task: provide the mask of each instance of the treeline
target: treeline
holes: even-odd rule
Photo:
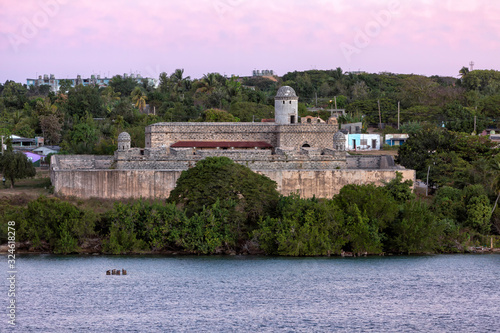
[[[78,253],[88,239],[100,238],[100,252],[114,254],[146,252],[168,252],[202,254],[260,253],[272,255],[297,256],[339,255],[343,252],[352,252],[357,254],[462,252],[469,246],[485,244],[492,227],[490,220],[492,208],[488,197],[480,185],[468,185],[461,190],[444,186],[431,201],[417,199],[411,189],[412,181],[402,181],[401,174],[381,188],[371,185],[347,185],[331,199],[301,198],[297,195],[280,196],[273,181],[225,158],[207,158],[182,174],[175,189],[166,201],[152,201],[140,200],[126,203],[118,202],[110,209],[100,214],[56,198],[41,197],[24,205],[20,205],[4,200],[2,207],[2,225],[0,242],[7,242],[6,223],[11,220],[16,222],[16,239],[21,242],[30,242],[31,250],[48,251],[56,253]]]
[[[283,76],[283,83],[292,86],[297,92],[301,101],[308,104],[331,108],[333,104],[333,96],[337,97],[337,107],[346,109],[348,117],[369,124],[379,124],[379,104],[381,122],[387,124],[397,124],[398,101],[400,104],[400,124],[411,122],[425,122],[445,127],[453,131],[472,133],[474,129],[474,117],[476,117],[476,131],[480,132],[487,126],[497,126],[500,113],[500,72],[493,70],[479,70],[469,71],[464,67],[459,72],[460,78],[432,76],[428,77],[420,75],[384,73],[379,74],[363,73],[345,73],[340,69],[325,71],[316,70],[288,73]]]
[[[144,127],[154,122],[217,121],[256,121],[274,117],[274,97],[278,88],[283,85],[289,85],[295,89],[299,97],[299,116],[317,114],[308,112],[306,106],[332,108],[336,99],[338,108],[346,108],[347,114],[340,122],[362,121],[366,124],[379,124],[379,104],[381,122],[394,125],[397,121],[397,105],[399,100],[401,109],[401,124],[421,123],[425,122],[445,127],[453,131],[471,133],[474,129],[474,122],[478,133],[488,126],[497,126],[500,115],[500,71],[460,69],[461,78],[384,73],[380,74],[358,73],[348,73],[338,68],[334,70],[315,70],[288,73],[281,77],[260,77],[228,78],[217,73],[208,73],[198,80],[184,76],[184,69],[177,69],[172,74],[160,73],[158,87],[153,86],[146,80],[139,82],[130,77],[114,76],[106,88],[83,86],[71,87],[69,82],[62,81],[59,93],[50,92],[49,86],[34,87],[10,81],[0,85],[0,135],[14,134],[24,137],[44,136],[48,145],[60,145],[65,153],[88,154],[112,154],[116,147],[117,134],[124,130],[130,133],[133,146],[144,147]],[[331,113],[324,110],[318,114],[326,119]]]

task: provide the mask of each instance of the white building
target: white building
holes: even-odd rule
[[[346,137],[346,150],[381,150],[381,138],[379,134],[347,134]]]
[[[56,154],[59,152],[60,148],[59,146],[42,146],[33,150],[33,152],[43,156],[47,156],[50,154]]]

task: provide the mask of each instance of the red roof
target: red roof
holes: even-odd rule
[[[272,145],[264,141],[179,141],[171,145],[171,147],[176,148],[190,148],[194,147],[199,148],[233,148],[273,148]]]
[[[261,119],[261,122],[275,122],[275,119],[273,118],[271,119]]]

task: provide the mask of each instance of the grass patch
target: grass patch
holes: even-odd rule
[[[50,178],[27,178],[29,179],[24,179],[16,180],[14,184],[14,188],[25,189],[33,188],[35,189],[44,188],[48,188],[52,185],[51,184]],[[5,184],[5,188],[10,188],[10,184],[11,185],[9,180],[7,180]]]

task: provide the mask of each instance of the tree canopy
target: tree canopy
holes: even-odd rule
[[[188,216],[201,212],[219,201],[221,207],[230,211],[230,216],[234,221],[236,228],[242,232],[247,231],[246,225],[255,225],[260,215],[272,214],[275,205],[279,197],[279,193],[276,188],[276,183],[267,177],[254,172],[247,167],[236,163],[226,157],[209,157],[197,162],[195,167],[183,171],[177,182],[175,189],[171,192],[168,201],[175,203],[187,212]]]
[[[21,179],[29,177],[33,177],[36,175],[36,171],[31,161],[27,157],[24,153],[7,150],[0,158],[0,168],[4,177],[10,180],[11,184],[11,188],[13,188],[15,183],[15,179]]]

